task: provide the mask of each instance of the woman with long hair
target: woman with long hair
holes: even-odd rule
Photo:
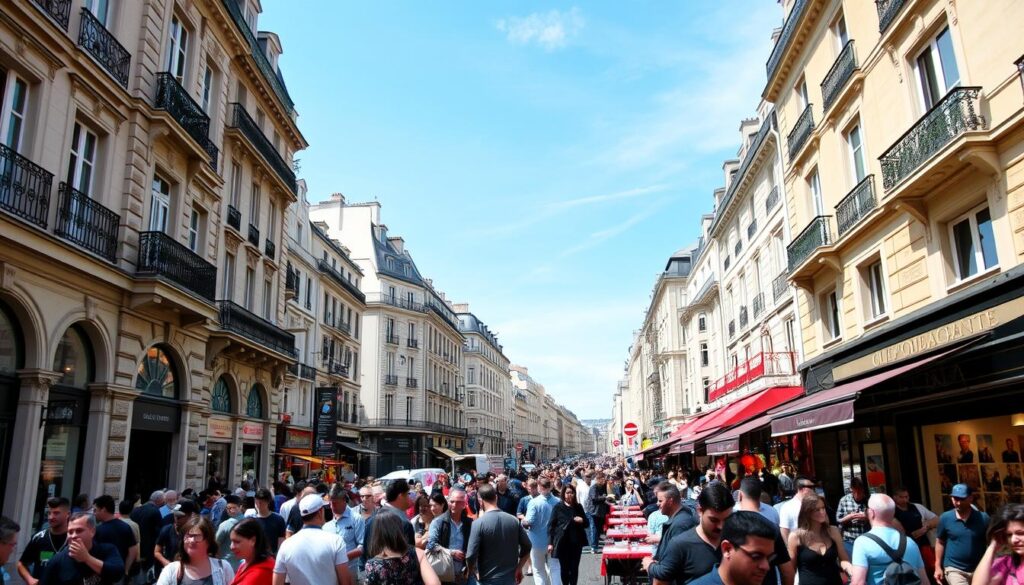
[[[230,548],[235,557],[242,561],[231,585],[271,585],[273,578],[274,559],[271,555],[268,541],[259,521],[253,518],[247,518],[237,523],[230,532]]]
[[[368,550],[368,558],[365,568],[365,585],[440,585],[440,580],[428,561],[424,551],[408,545],[402,532],[402,521],[396,514],[385,513],[377,513],[374,519],[372,533]]]
[[[852,566],[843,544],[841,534],[837,528],[829,525],[825,502],[818,495],[812,494],[803,498],[798,518],[798,527],[789,534],[787,546],[790,557],[795,560],[800,585],[842,585],[840,570],[850,573]]]
[[[1024,585],[1024,504],[1008,504],[992,519],[988,532],[989,544],[983,557],[973,575],[971,585]]]
[[[219,549],[212,524],[205,517],[195,516],[185,524],[182,530],[176,560],[163,567],[156,585],[229,585],[234,577],[234,570],[228,562],[217,558]]]
[[[558,561],[560,568],[562,585],[577,585],[579,574],[579,566],[583,546],[587,544],[586,529],[588,525],[587,516],[578,500],[575,486],[568,484],[563,487],[561,500],[553,507],[549,532],[549,544],[548,549],[552,562]]]
[[[444,498],[439,493],[435,493],[434,496],[429,496],[425,494],[421,494],[417,497],[414,505],[417,515],[412,518],[411,522],[414,528],[416,548],[425,549],[430,526],[433,520],[438,514],[434,514],[434,509],[433,498],[438,496],[443,502]]]
[[[622,505],[631,506],[644,506],[644,500],[642,494],[637,490],[636,485],[637,480],[631,477],[625,480],[625,487],[622,495],[619,499],[619,503]]]

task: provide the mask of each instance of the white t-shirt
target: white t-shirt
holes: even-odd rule
[[[336,566],[348,564],[346,548],[341,538],[335,534],[312,527],[304,527],[282,543],[277,554],[273,573],[286,574],[291,585],[329,585],[337,582]]]
[[[796,529],[798,526],[799,512],[800,514],[802,500],[795,497],[785,502],[784,502],[779,510],[779,523],[780,527],[791,531]]]

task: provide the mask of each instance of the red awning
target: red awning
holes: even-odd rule
[[[633,456],[634,461],[642,461],[644,457],[643,453],[642,452]]]
[[[688,434],[680,438],[683,448],[683,452],[691,452],[696,444],[722,429],[726,429],[744,423],[750,419],[797,397],[803,393],[803,388],[799,386],[769,388],[739,399],[715,411],[698,426],[691,428]]]
[[[638,454],[645,454],[652,453],[656,451],[670,446],[675,443],[680,439],[676,438],[669,438],[640,451]]]

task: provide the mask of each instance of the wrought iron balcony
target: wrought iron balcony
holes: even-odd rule
[[[748,324],[749,320],[748,310],[746,306],[741,306],[739,310],[739,325],[741,329],[745,328]]]
[[[211,264],[182,244],[163,232],[152,231],[139,233],[139,242],[138,263],[136,273],[140,276],[160,276],[204,298],[212,303],[214,299],[217,273],[216,267]]]
[[[755,319],[763,313],[765,306],[764,292],[760,292],[753,298],[752,305],[753,315]]]
[[[729,337],[730,339],[735,336],[736,330],[736,325],[735,320],[731,320],[728,325],[728,331]]]
[[[326,370],[329,375],[344,377],[348,377],[349,371],[349,365],[332,360],[326,360],[324,364]]]
[[[406,387],[409,388],[417,388],[418,383],[416,378],[407,378],[406,381]]]
[[[240,211],[232,205],[228,205],[227,210],[227,225],[240,233],[241,219]]]
[[[810,3],[808,0],[797,0],[794,4],[785,22],[781,33],[771,53],[766,65],[768,79],[771,80],[781,60],[787,46],[791,40],[804,11]]]
[[[407,340],[407,347],[411,348],[415,348],[414,349],[419,347],[419,343],[417,339],[410,338],[408,339]]]
[[[351,294],[360,301],[365,302],[365,294],[353,283],[338,271],[328,262],[321,257],[317,262],[318,269],[336,283],[347,290]]]
[[[785,295],[788,290],[788,272],[783,272],[774,279],[772,285],[774,302],[777,302]]]
[[[130,67],[130,54],[93,14],[88,8],[83,8],[81,12],[81,22],[78,43],[87,52],[95,58],[98,62],[123,88],[127,89]]]
[[[299,283],[299,278],[298,273],[291,268],[289,265],[286,272],[286,291],[296,293],[298,289]]]
[[[945,146],[961,135],[970,130],[977,130],[985,127],[986,121],[979,111],[978,99],[981,87],[959,87],[953,89],[903,135],[879,158],[883,176],[883,187],[887,191],[894,187],[923,165]]]
[[[802,263],[819,247],[831,244],[833,240],[831,230],[831,216],[817,216],[809,223],[801,233],[794,238],[787,248],[789,272],[791,272]]]
[[[394,386],[398,384],[398,375],[385,375],[385,379],[384,381],[385,385]]]
[[[385,337],[385,342],[389,344],[395,345],[399,345],[400,341],[399,336],[388,333]]]
[[[257,39],[249,27],[241,9],[236,0],[222,0],[237,28],[238,28],[245,38],[250,47],[251,54],[258,68],[288,114],[293,115],[294,105],[282,81],[278,76],[263,51]]]
[[[748,360],[739,364],[725,375],[710,385],[708,389],[708,401],[714,401],[736,390],[745,385],[760,379],[770,377],[788,377],[797,375],[796,356],[795,352],[766,352],[756,354]],[[777,380],[776,385],[784,380]]]
[[[238,129],[265,161],[268,165],[289,188],[293,193],[297,192],[296,178],[293,170],[284,159],[241,104],[232,103],[229,126]]]
[[[821,84],[821,88],[824,110],[828,110],[852,76],[858,66],[854,49],[854,40],[849,40],[840,53]]]
[[[778,203],[780,199],[779,190],[775,185],[769,193],[766,199],[766,214],[770,213],[772,210]]]
[[[53,175],[44,169],[0,142],[0,209],[42,228],[46,228],[50,194],[52,186]]]
[[[59,195],[55,234],[112,262],[116,260],[120,216],[64,182],[59,184]]]
[[[880,33],[884,33],[885,31],[893,21],[905,4],[905,0],[877,0],[875,1],[879,19],[879,29]]]
[[[302,363],[294,363],[288,365],[288,372],[294,377],[307,380],[314,380],[317,372],[316,368]]]
[[[747,230],[748,240],[753,238],[756,233],[758,227],[756,218],[753,218],[748,226]]]
[[[366,426],[371,429],[375,428],[399,428],[419,430],[429,430],[463,437],[467,436],[467,429],[461,428],[446,424],[409,418],[386,417],[382,418],[368,419]]]
[[[838,237],[841,238],[844,234],[855,226],[858,222],[875,208],[877,203],[873,187],[873,175],[868,175],[859,183],[836,205],[836,214]]]
[[[260,230],[254,224],[249,224],[247,238],[248,242],[252,244],[258,248],[260,243]]]
[[[385,295],[381,297],[383,303],[393,306],[418,312],[425,313],[431,309],[425,304],[389,295]]]
[[[269,238],[265,240],[264,253],[270,259],[274,261],[276,252],[276,244]]]
[[[792,161],[799,152],[806,142],[813,130],[814,126],[812,111],[812,104],[808,104],[805,109],[798,118],[787,138],[789,158]]]
[[[219,151],[209,138],[209,118],[201,108],[178,82],[172,73],[160,71],[157,75],[157,92],[154,107],[168,112],[189,136],[207,152],[211,166],[216,170]]]
[[[222,300],[218,302],[220,310],[220,325],[223,330],[238,334],[265,347],[294,358],[296,354],[293,334],[283,330],[272,323],[254,314],[243,307],[229,300]]]
[[[54,20],[64,31],[68,30],[71,9],[73,2],[72,0],[33,0],[36,5],[46,14]]]

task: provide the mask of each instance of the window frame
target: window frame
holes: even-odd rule
[[[189,30],[184,24],[184,20],[176,14],[172,14],[168,40],[168,47],[165,61],[168,72],[184,87],[188,71],[188,46],[191,34]]]
[[[912,67],[920,99],[920,104],[925,113],[933,107],[947,94],[954,88],[962,85],[963,80],[956,48],[948,23],[929,38],[927,43],[917,51],[912,61]],[[956,71],[956,79],[952,84],[948,83],[946,71],[939,45],[939,39],[944,33],[948,35],[950,52],[953,59],[953,65]],[[941,88],[932,88],[929,79],[927,88],[922,77],[921,62],[926,57],[931,61],[932,71],[935,75],[935,81],[943,83]],[[940,90],[933,95],[932,89]]]
[[[22,154],[22,150],[30,103],[31,84],[24,78],[20,76],[15,72],[8,69],[5,73],[2,104],[0,106],[0,142],[17,152]],[[15,95],[21,95],[21,111],[15,110]],[[12,139],[12,127],[17,136]],[[19,86],[22,90],[18,92]]]
[[[68,167],[68,171],[66,179],[68,185],[87,196],[91,197],[96,170],[98,154],[100,147],[100,140],[99,135],[86,125],[76,119],[73,125]],[[91,154],[89,150],[91,140]],[[83,185],[83,174],[85,176]]]
[[[821,315],[822,324],[826,335],[825,345],[829,345],[842,339],[842,309],[839,295],[838,294],[838,288],[834,287],[822,293],[820,300],[820,304],[819,308]]]
[[[202,246],[201,236],[202,232],[202,211],[194,205],[190,211],[188,233],[188,246],[191,251],[198,254]]]
[[[861,274],[863,289],[867,293],[864,305],[867,311],[865,325],[869,326],[884,320],[888,317],[891,305],[888,299],[888,289],[884,264],[880,256],[876,256],[861,265]]]
[[[811,218],[825,216],[825,210],[821,186],[819,167],[815,166],[807,176],[805,180],[811,200],[813,214]]]
[[[865,154],[864,128],[859,119],[852,123],[844,134],[844,137],[847,148],[853,182],[851,186],[855,186],[865,179],[868,175],[868,163]],[[859,144],[855,147],[852,140],[855,133]],[[858,154],[860,163],[860,173],[858,173]]]
[[[995,219],[992,215],[990,206],[987,200],[948,222],[946,228],[954,279],[953,286],[976,279],[1000,270],[998,247],[994,248],[995,258],[994,263],[990,266],[985,266],[984,249],[978,227],[977,216],[984,211],[988,211],[994,245],[998,240],[995,235]],[[965,275],[960,274],[959,256],[956,244],[955,227],[965,221],[968,222],[971,238],[971,243],[974,248],[974,258],[977,268],[973,274]]]
[[[171,182],[163,177],[159,173],[155,173],[151,186],[150,194],[149,223],[149,231],[155,231],[167,234],[170,226],[169,219],[171,215]],[[166,191],[163,189],[166,185]],[[159,182],[160,188],[157,187]]]

